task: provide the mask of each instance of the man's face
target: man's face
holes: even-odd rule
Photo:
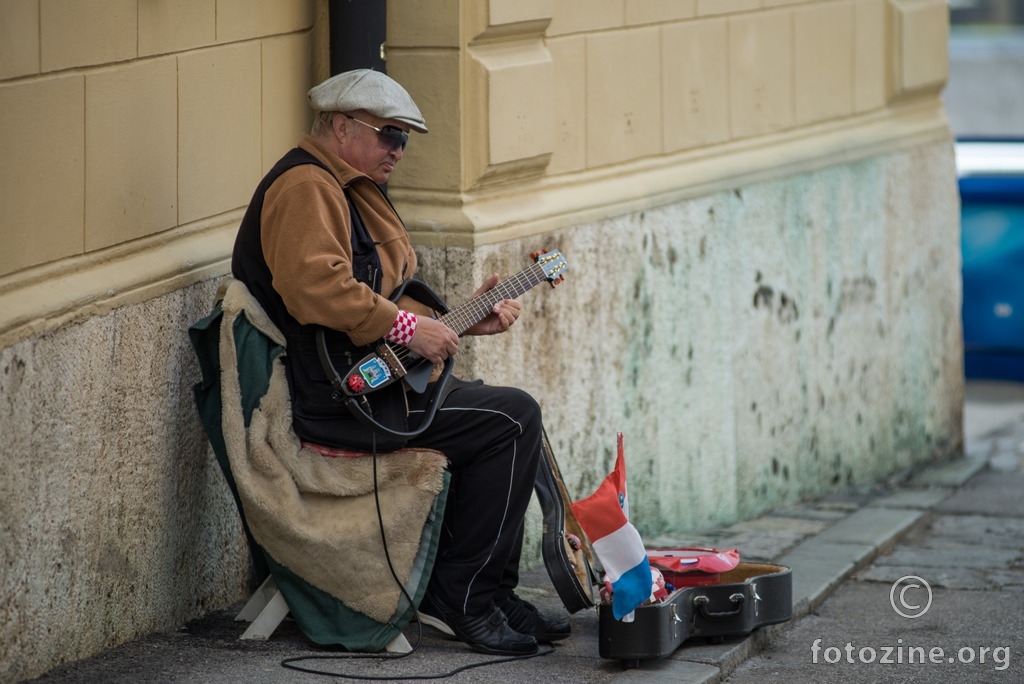
[[[394,120],[380,119],[364,112],[356,112],[350,115],[345,113],[337,117],[344,123],[345,129],[344,140],[340,147],[341,156],[344,161],[357,170],[367,175],[380,185],[387,182],[394,168],[403,155],[405,141],[408,135],[408,125]],[[405,134],[404,140],[399,137],[401,133]]]

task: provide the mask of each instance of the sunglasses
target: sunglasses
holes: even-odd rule
[[[409,134],[394,126],[390,125],[386,125],[381,128],[372,125],[347,114],[343,114],[348,118],[372,129],[378,133],[379,140],[392,151],[400,148],[405,149],[409,139]]]

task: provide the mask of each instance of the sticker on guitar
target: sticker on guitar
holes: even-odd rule
[[[496,284],[493,288],[474,297],[462,305],[448,311],[438,318],[460,336],[467,330],[490,314],[495,303],[507,299],[514,299],[543,282],[549,282],[553,287],[562,281],[568,268],[567,262],[559,251],[543,251],[531,254],[534,264],[515,275]],[[421,393],[427,388],[434,366],[403,346],[384,341],[376,349],[353,366],[344,378],[344,391],[350,396],[361,396],[385,387],[402,378],[412,390]]]

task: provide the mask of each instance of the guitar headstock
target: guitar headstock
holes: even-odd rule
[[[543,270],[546,279],[550,282],[553,287],[564,280],[564,272],[568,270],[568,265],[565,259],[561,253],[557,251],[553,251],[541,250],[530,255]]]

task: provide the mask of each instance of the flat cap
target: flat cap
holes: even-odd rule
[[[357,110],[364,110],[380,118],[397,120],[405,123],[420,133],[427,133],[425,121],[420,111],[406,90],[398,83],[383,73],[368,69],[360,69],[336,74],[308,91],[307,98],[313,110],[347,112]]]

